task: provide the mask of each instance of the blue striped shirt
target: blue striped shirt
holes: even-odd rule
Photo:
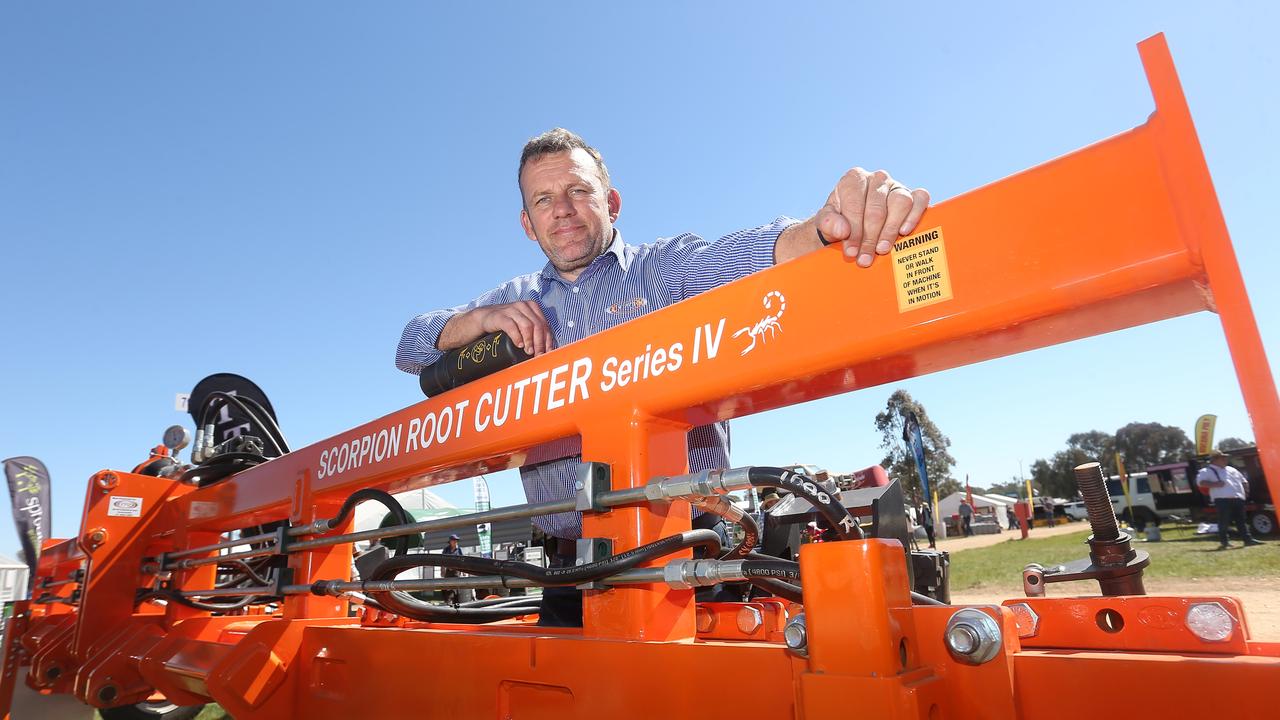
[[[540,272],[514,278],[463,306],[418,315],[407,324],[396,352],[397,368],[415,374],[444,355],[436,346],[444,326],[453,316],[483,306],[530,300],[538,302],[559,347],[771,266],[778,235],[797,221],[783,216],[768,225],[736,232],[712,242],[688,233],[640,246],[625,245],[616,229],[613,243],[572,282],[563,279],[549,261]],[[532,448],[520,473],[528,502],[536,503],[572,498],[581,450],[580,437],[573,436]],[[729,438],[728,422],[696,427],[688,434],[689,466],[692,471],[728,466]],[[569,512],[535,518],[534,523],[551,536],[571,539],[581,537],[581,513]]]

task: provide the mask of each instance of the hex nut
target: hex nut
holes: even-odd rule
[[[743,633],[749,635],[756,633],[763,626],[763,616],[759,609],[749,606],[740,608],[737,617],[737,621],[738,629]]]

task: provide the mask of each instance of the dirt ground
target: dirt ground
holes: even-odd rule
[[[1218,578],[1199,580],[1172,580],[1160,582],[1149,579],[1146,584],[1148,595],[1203,595],[1235,597],[1243,603],[1251,639],[1272,642],[1280,642],[1280,577],[1260,577],[1256,578]],[[1019,596],[1007,588],[976,588],[952,594],[953,604],[995,604]]]
[[[1280,642],[1280,577],[1181,579],[1160,581],[1148,578],[1146,584],[1148,595],[1210,595],[1236,597],[1243,603],[1252,640]],[[958,604],[981,604],[996,603],[1019,596],[1020,588],[991,588],[979,587],[952,594],[952,602]],[[994,545],[1016,536],[1016,531],[1006,531],[1001,534],[950,538],[938,542],[939,548],[953,553],[962,550]],[[1038,527],[1029,532],[1032,538],[1074,533],[1088,528],[1082,522],[1072,522],[1051,527]]]

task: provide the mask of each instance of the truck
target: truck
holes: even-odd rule
[[[1195,485],[1196,474],[1209,463],[1207,457],[1197,456],[1182,462],[1147,467],[1146,471],[1128,475],[1129,493],[1125,498],[1121,477],[1113,476],[1107,482],[1109,495],[1116,514],[1141,529],[1148,524],[1158,525],[1167,520],[1184,519],[1193,522],[1217,522],[1217,513],[1206,493]],[[1264,536],[1276,532],[1276,509],[1267,485],[1257,446],[1253,445],[1226,451],[1230,465],[1241,471],[1250,480],[1246,506],[1246,516],[1252,532]]]

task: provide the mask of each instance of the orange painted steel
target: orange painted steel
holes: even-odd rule
[[[178,703],[219,702],[239,719],[324,715],[562,718],[706,716],[710,712],[812,718],[834,713],[897,718],[1056,718],[1129,709],[1153,713],[1215,708],[1216,697],[1233,697],[1233,714],[1247,718],[1276,717],[1274,704],[1261,689],[1280,682],[1280,645],[1251,640],[1242,607],[1230,598],[1039,598],[980,608],[1004,633],[994,660],[971,666],[951,657],[942,638],[956,607],[912,606],[901,548],[891,540],[807,544],[801,553],[809,653],[787,651],[778,631],[802,609],[779,601],[697,606],[692,592],[654,583],[586,591],[582,629],[546,629],[520,619],[480,627],[409,621],[373,611],[354,618],[341,597],[288,596],[275,615],[213,617],[195,609],[134,603],[134,591],[154,581],[142,559],[217,543],[225,531],[285,519],[297,525],[332,516],[351,491],[371,486],[397,493],[522,464],[530,448],[553,439],[580,434],[584,459],[610,465],[615,491],[687,470],[685,432],[693,427],[1203,310],[1219,312],[1270,483],[1280,483],[1280,404],[1212,186],[1163,36],[1139,44],[1157,107],[1147,123],[1117,136],[931,207],[914,238],[869,270],[858,269],[831,247],[623,324],[202,488],[120,471],[90,481],[80,538],[49,547],[36,575],[51,579],[85,567],[78,603],[23,604],[5,643],[0,703],[10,697],[16,677],[45,692],[73,692],[87,703],[105,706],[157,689]],[[617,553],[689,528],[688,504],[635,504],[584,516],[585,536],[611,539]],[[295,584],[350,577],[349,543],[289,553]],[[1208,644],[1187,630],[1186,608],[1198,601],[1220,603],[1238,622],[1227,641]],[[214,565],[175,572],[176,588],[212,588]],[[108,511],[121,496],[141,501],[137,518]],[[1191,702],[1156,687],[1214,687]],[[920,286],[909,274],[922,270],[935,285]]]

